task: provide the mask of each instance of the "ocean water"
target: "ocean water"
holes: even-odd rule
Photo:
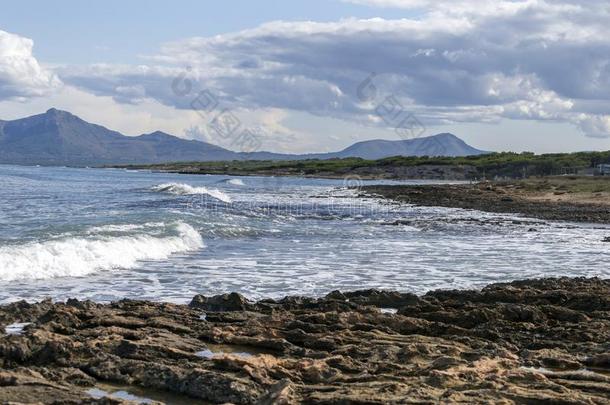
[[[382,288],[420,293],[439,288],[472,288],[495,282],[546,276],[610,276],[610,246],[601,241],[610,234],[609,226],[553,222],[457,209],[416,207],[375,198],[356,198],[357,190],[346,188],[343,180],[180,175],[111,169],[85,169],[0,166],[0,303],[24,299],[32,301],[50,297],[58,301],[73,297],[103,302],[125,298],[188,302],[198,292],[207,295],[236,291],[254,299],[300,295],[319,296],[336,289]]]

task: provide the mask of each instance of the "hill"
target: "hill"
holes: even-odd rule
[[[356,157],[373,160],[377,159],[381,159],[392,156],[442,156],[453,157],[478,155],[488,153],[484,151],[477,149],[467,144],[455,135],[448,133],[445,133],[432,136],[399,141],[375,140],[359,142],[331,156],[339,158]]]
[[[129,137],[101,126],[89,123],[70,113],[50,108],[46,113],[12,121],[3,121],[0,127],[0,162],[17,164],[64,165],[93,165],[139,163],[157,163],[174,160],[213,159],[233,159],[235,153],[217,146],[201,142],[182,139],[160,132],[133,137]]]

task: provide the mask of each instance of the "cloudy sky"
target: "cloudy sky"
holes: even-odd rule
[[[401,139],[406,132],[394,130],[408,122],[424,126],[416,135],[452,132],[480,149],[542,152],[610,149],[610,2],[598,0],[450,0],[265,0],[181,1],[107,0],[103,2],[19,0],[3,2],[0,17],[0,119],[13,119],[46,111],[50,106],[70,111],[88,120],[133,136],[159,129],[176,135],[224,144],[210,129],[209,123],[219,114],[230,114],[259,135],[266,150],[293,152],[334,151],[366,138]]]

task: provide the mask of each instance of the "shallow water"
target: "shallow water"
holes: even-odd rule
[[[200,405],[208,403],[198,399],[193,399],[186,396],[158,390],[139,387],[104,383],[106,384],[99,384],[95,387],[84,391],[87,395],[94,399],[109,398],[121,400],[136,404],[141,404],[162,403],[170,405]]]
[[[187,303],[196,293],[213,294],[237,291],[251,298],[280,297],[287,295],[321,295],[336,289],[384,288],[420,293],[437,288],[473,288],[493,282],[544,276],[609,276],[610,246],[601,242],[610,232],[608,226],[546,222],[513,216],[443,208],[414,207],[371,198],[355,198],[355,191],[344,189],[342,180],[179,175],[106,169],[83,169],[0,166],[0,303],[21,299],[38,300],[48,296],[61,301],[70,297],[108,301],[127,297]],[[398,219],[408,225],[391,225]]]
[[[15,323],[8,325],[4,327],[4,333],[8,335],[22,335],[26,326],[30,325],[32,323],[26,322],[22,322],[24,323]]]

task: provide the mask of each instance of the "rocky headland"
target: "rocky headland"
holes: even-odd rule
[[[363,196],[367,197],[372,195],[420,206],[431,206],[470,209],[489,212],[521,214],[529,217],[550,220],[610,224],[610,177],[548,177],[521,180],[490,182],[481,182],[469,184],[423,185],[377,185],[360,187]]]
[[[281,300],[248,301],[237,293],[213,297],[197,296],[187,305],[126,300],[109,304],[72,300],[65,302],[13,303],[0,308],[0,403],[113,404],[155,401],[177,404],[210,403],[260,404],[316,403],[320,404],[455,403],[544,404],[608,404],[610,400],[610,280],[572,278],[519,281],[492,285],[476,291],[434,291],[424,295],[372,290],[344,293],[335,291],[322,298],[289,297]]]

